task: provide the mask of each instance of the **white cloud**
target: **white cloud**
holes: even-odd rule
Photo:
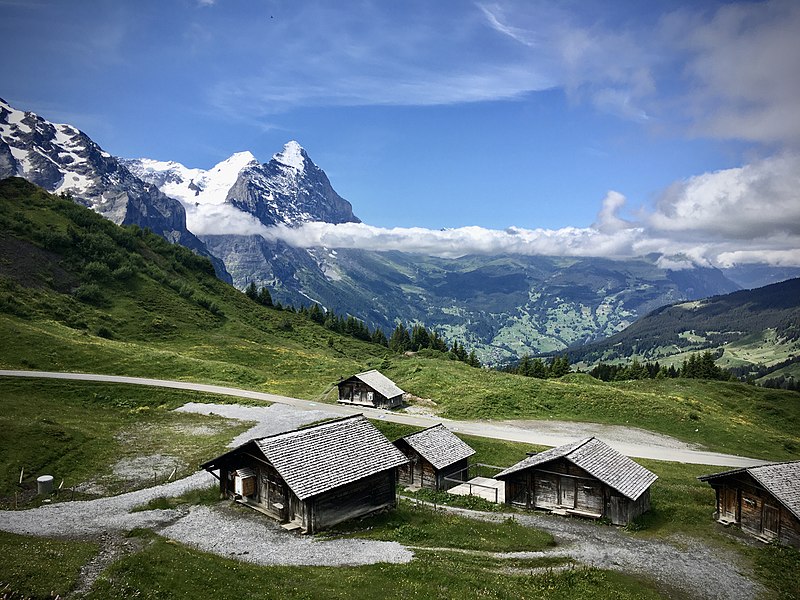
[[[333,224],[314,222],[295,228],[281,226],[269,228],[264,234],[267,239],[280,240],[298,247],[356,248],[370,250],[393,250],[421,253],[444,257],[455,257],[471,254],[503,254],[585,256],[602,256],[621,257],[630,255],[632,238],[624,232],[606,234],[592,228],[566,228],[555,230],[510,228],[506,230],[493,230],[475,226],[440,230],[420,228],[381,228],[359,223]]]
[[[761,142],[800,143],[800,110],[798,106],[800,91],[800,4],[794,0],[773,0],[765,2],[722,5],[710,20],[698,21],[696,16],[678,13],[665,20],[665,30],[688,55],[683,69],[690,82],[690,92],[685,98],[697,132],[723,138],[737,138]]]
[[[703,174],[675,184],[668,189],[658,201],[655,212],[648,216],[648,225],[654,230],[680,236],[704,237],[714,239],[752,240],[782,234],[800,236],[800,155],[787,153],[772,157],[741,167]]]
[[[652,210],[641,210],[635,222],[620,217],[627,201],[623,195],[612,190],[605,196],[593,226],[583,228],[539,229],[509,228],[505,230],[493,230],[475,226],[440,230],[420,228],[380,228],[361,223],[333,224],[314,222],[297,227],[265,227],[253,217],[229,205],[187,205],[187,225],[196,234],[228,234],[261,235],[270,240],[280,240],[297,247],[356,248],[370,250],[394,250],[446,257],[456,257],[471,254],[509,254],[621,258],[660,253],[659,266],[677,271],[696,265],[728,266],[745,263],[765,263],[777,266],[800,265],[800,155],[787,153],[737,168],[703,174],[675,184],[664,193]]]
[[[230,234],[247,235],[255,235],[266,234],[268,228],[250,214],[242,211],[230,204],[190,204],[185,204],[187,228],[196,235]]]

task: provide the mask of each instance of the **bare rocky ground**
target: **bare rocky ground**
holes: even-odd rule
[[[0,530],[27,535],[95,539],[102,545],[99,555],[84,567],[79,590],[88,590],[101,571],[119,557],[137,550],[141,542],[124,538],[123,533],[134,528],[150,528],[167,537],[208,552],[261,565],[360,565],[381,562],[405,563],[413,559],[413,551],[396,543],[360,540],[318,540],[285,532],[277,524],[222,503],[214,507],[198,506],[178,509],[129,512],[155,498],[179,496],[189,490],[207,487],[216,481],[209,473],[199,472],[184,479],[141,490],[95,500],[57,503],[29,510],[0,512]],[[682,598],[743,600],[757,597],[765,590],[743,573],[738,557],[732,552],[710,547],[692,538],[673,539],[668,542],[634,537],[619,529],[576,520],[537,514],[500,515],[452,509],[477,519],[501,519],[512,516],[521,523],[550,532],[556,540],[557,546],[542,552],[499,554],[498,557],[565,556],[578,563],[626,572],[653,580],[673,598]],[[257,422],[255,426],[234,440],[230,446],[236,446],[252,438],[265,436],[338,415],[324,410],[305,411],[278,404],[267,407],[198,404],[192,403],[177,410]]]

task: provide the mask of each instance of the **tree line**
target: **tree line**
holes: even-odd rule
[[[501,367],[501,371],[529,377],[545,379],[560,377],[571,372],[571,366],[569,358],[566,354],[553,357],[547,362],[541,358],[533,358],[527,354],[522,357],[518,363]]]
[[[712,352],[707,351],[701,354],[692,354],[682,362],[680,367],[660,365],[657,361],[642,363],[636,359],[627,364],[611,364],[600,363],[587,373],[592,376],[603,381],[614,381],[652,379],[675,378],[705,379],[731,381],[736,379],[730,371],[717,366],[715,362],[716,358]]]
[[[290,305],[284,306],[279,302],[274,302],[267,287],[258,288],[252,281],[245,290],[245,294],[253,301],[267,307],[294,312],[304,315],[312,321],[334,332],[381,345],[398,354],[428,350],[475,367],[482,366],[474,350],[467,352],[466,348],[455,340],[451,346],[435,331],[418,324],[408,327],[401,323],[396,326],[391,336],[387,337],[384,331],[377,326],[373,331],[361,320],[351,315],[345,316],[336,315],[332,309],[324,309],[317,303],[313,303],[309,307],[303,306],[297,309]]]

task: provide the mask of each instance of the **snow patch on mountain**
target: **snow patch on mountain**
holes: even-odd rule
[[[241,171],[246,167],[259,164],[256,158],[248,151],[236,153],[209,169],[189,168],[178,162],[172,161],[160,161],[146,158],[134,159],[121,159],[129,169],[143,179],[158,186],[163,193],[180,201],[187,208],[201,204],[220,205],[224,203],[228,192],[236,181]]]
[[[304,150],[298,142],[291,140],[285,144],[283,150],[273,156],[273,160],[279,163],[295,170],[299,173],[303,173],[306,159]]]

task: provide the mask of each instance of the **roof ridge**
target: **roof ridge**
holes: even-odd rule
[[[400,439],[405,439],[425,432],[433,429],[439,427],[445,428],[444,423],[438,423],[420,430],[415,432],[413,432],[401,437]]]
[[[576,446],[563,456],[566,457],[575,452],[584,446],[591,441],[597,439],[594,435],[589,437],[578,441]]]
[[[252,438],[248,441],[261,441],[306,431],[340,422],[361,418],[366,419],[363,413],[356,413],[358,414],[344,416],[306,425],[287,431],[277,433],[257,438]]]

